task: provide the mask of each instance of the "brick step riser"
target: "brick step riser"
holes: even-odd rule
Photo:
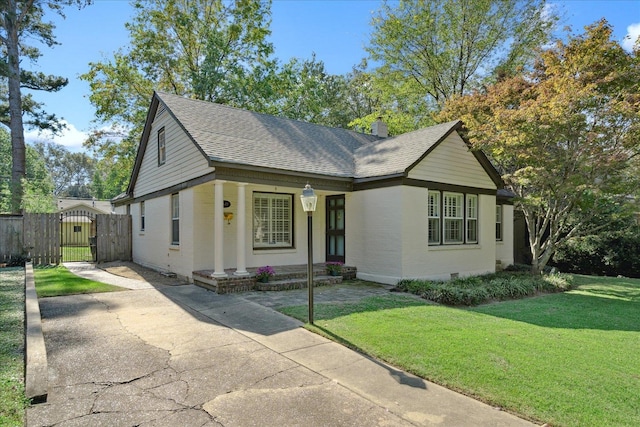
[[[302,279],[307,279],[307,272],[285,273],[277,273],[269,279],[271,281],[289,280]],[[328,276],[327,271],[321,271],[317,270],[313,272],[313,277],[322,276]],[[340,277],[338,276],[332,276],[335,277]]]
[[[280,281],[271,281],[266,283],[256,282],[254,289],[260,291],[277,291],[299,289],[307,288],[307,280],[282,280]],[[339,276],[333,276],[329,278],[314,279],[313,285],[314,287],[334,285],[342,283],[342,278]]]

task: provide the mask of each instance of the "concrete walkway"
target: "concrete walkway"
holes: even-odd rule
[[[43,327],[49,360],[49,395],[47,403],[31,406],[27,411],[28,426],[354,426],[529,426],[533,424],[359,354],[301,328],[301,323],[240,295],[218,295],[192,285],[176,286],[145,286],[96,269],[87,268],[75,272],[106,283],[134,286],[131,291],[40,299]]]

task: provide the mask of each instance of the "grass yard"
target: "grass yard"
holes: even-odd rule
[[[61,246],[61,254],[63,262],[81,261],[93,262],[93,257],[89,246]]]
[[[86,279],[75,275],[63,266],[59,265],[54,267],[35,267],[34,271],[36,290],[38,297],[48,297],[77,294],[120,291],[126,290],[123,288]]]
[[[24,410],[28,403],[25,397],[24,384],[24,279],[24,267],[19,267],[0,269],[0,426],[24,426]]]
[[[357,304],[327,305],[315,305],[315,327],[308,325],[310,329],[425,378],[537,422],[563,426],[640,426],[640,280],[575,276],[576,289],[569,292],[495,303],[464,309],[437,305],[399,294],[369,298]],[[307,306],[283,308],[281,312],[306,321]]]

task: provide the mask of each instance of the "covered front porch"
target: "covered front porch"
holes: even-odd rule
[[[298,265],[290,265],[272,266],[276,274],[266,283],[259,282],[256,278],[256,268],[247,268],[248,275],[242,276],[236,275],[236,268],[225,269],[226,276],[222,277],[216,277],[215,270],[209,269],[205,270],[193,271],[193,278],[194,284],[221,294],[252,291],[256,290],[265,291],[278,291],[307,288],[307,264]],[[313,267],[313,280],[314,286],[323,286],[339,284],[344,280],[356,279],[357,268],[353,266],[342,266],[340,274],[336,276],[330,275],[325,263],[315,263]]]

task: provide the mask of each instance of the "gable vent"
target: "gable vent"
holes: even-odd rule
[[[157,118],[161,116],[166,110],[166,106],[164,104],[160,104],[158,107],[158,109],[155,117]]]

